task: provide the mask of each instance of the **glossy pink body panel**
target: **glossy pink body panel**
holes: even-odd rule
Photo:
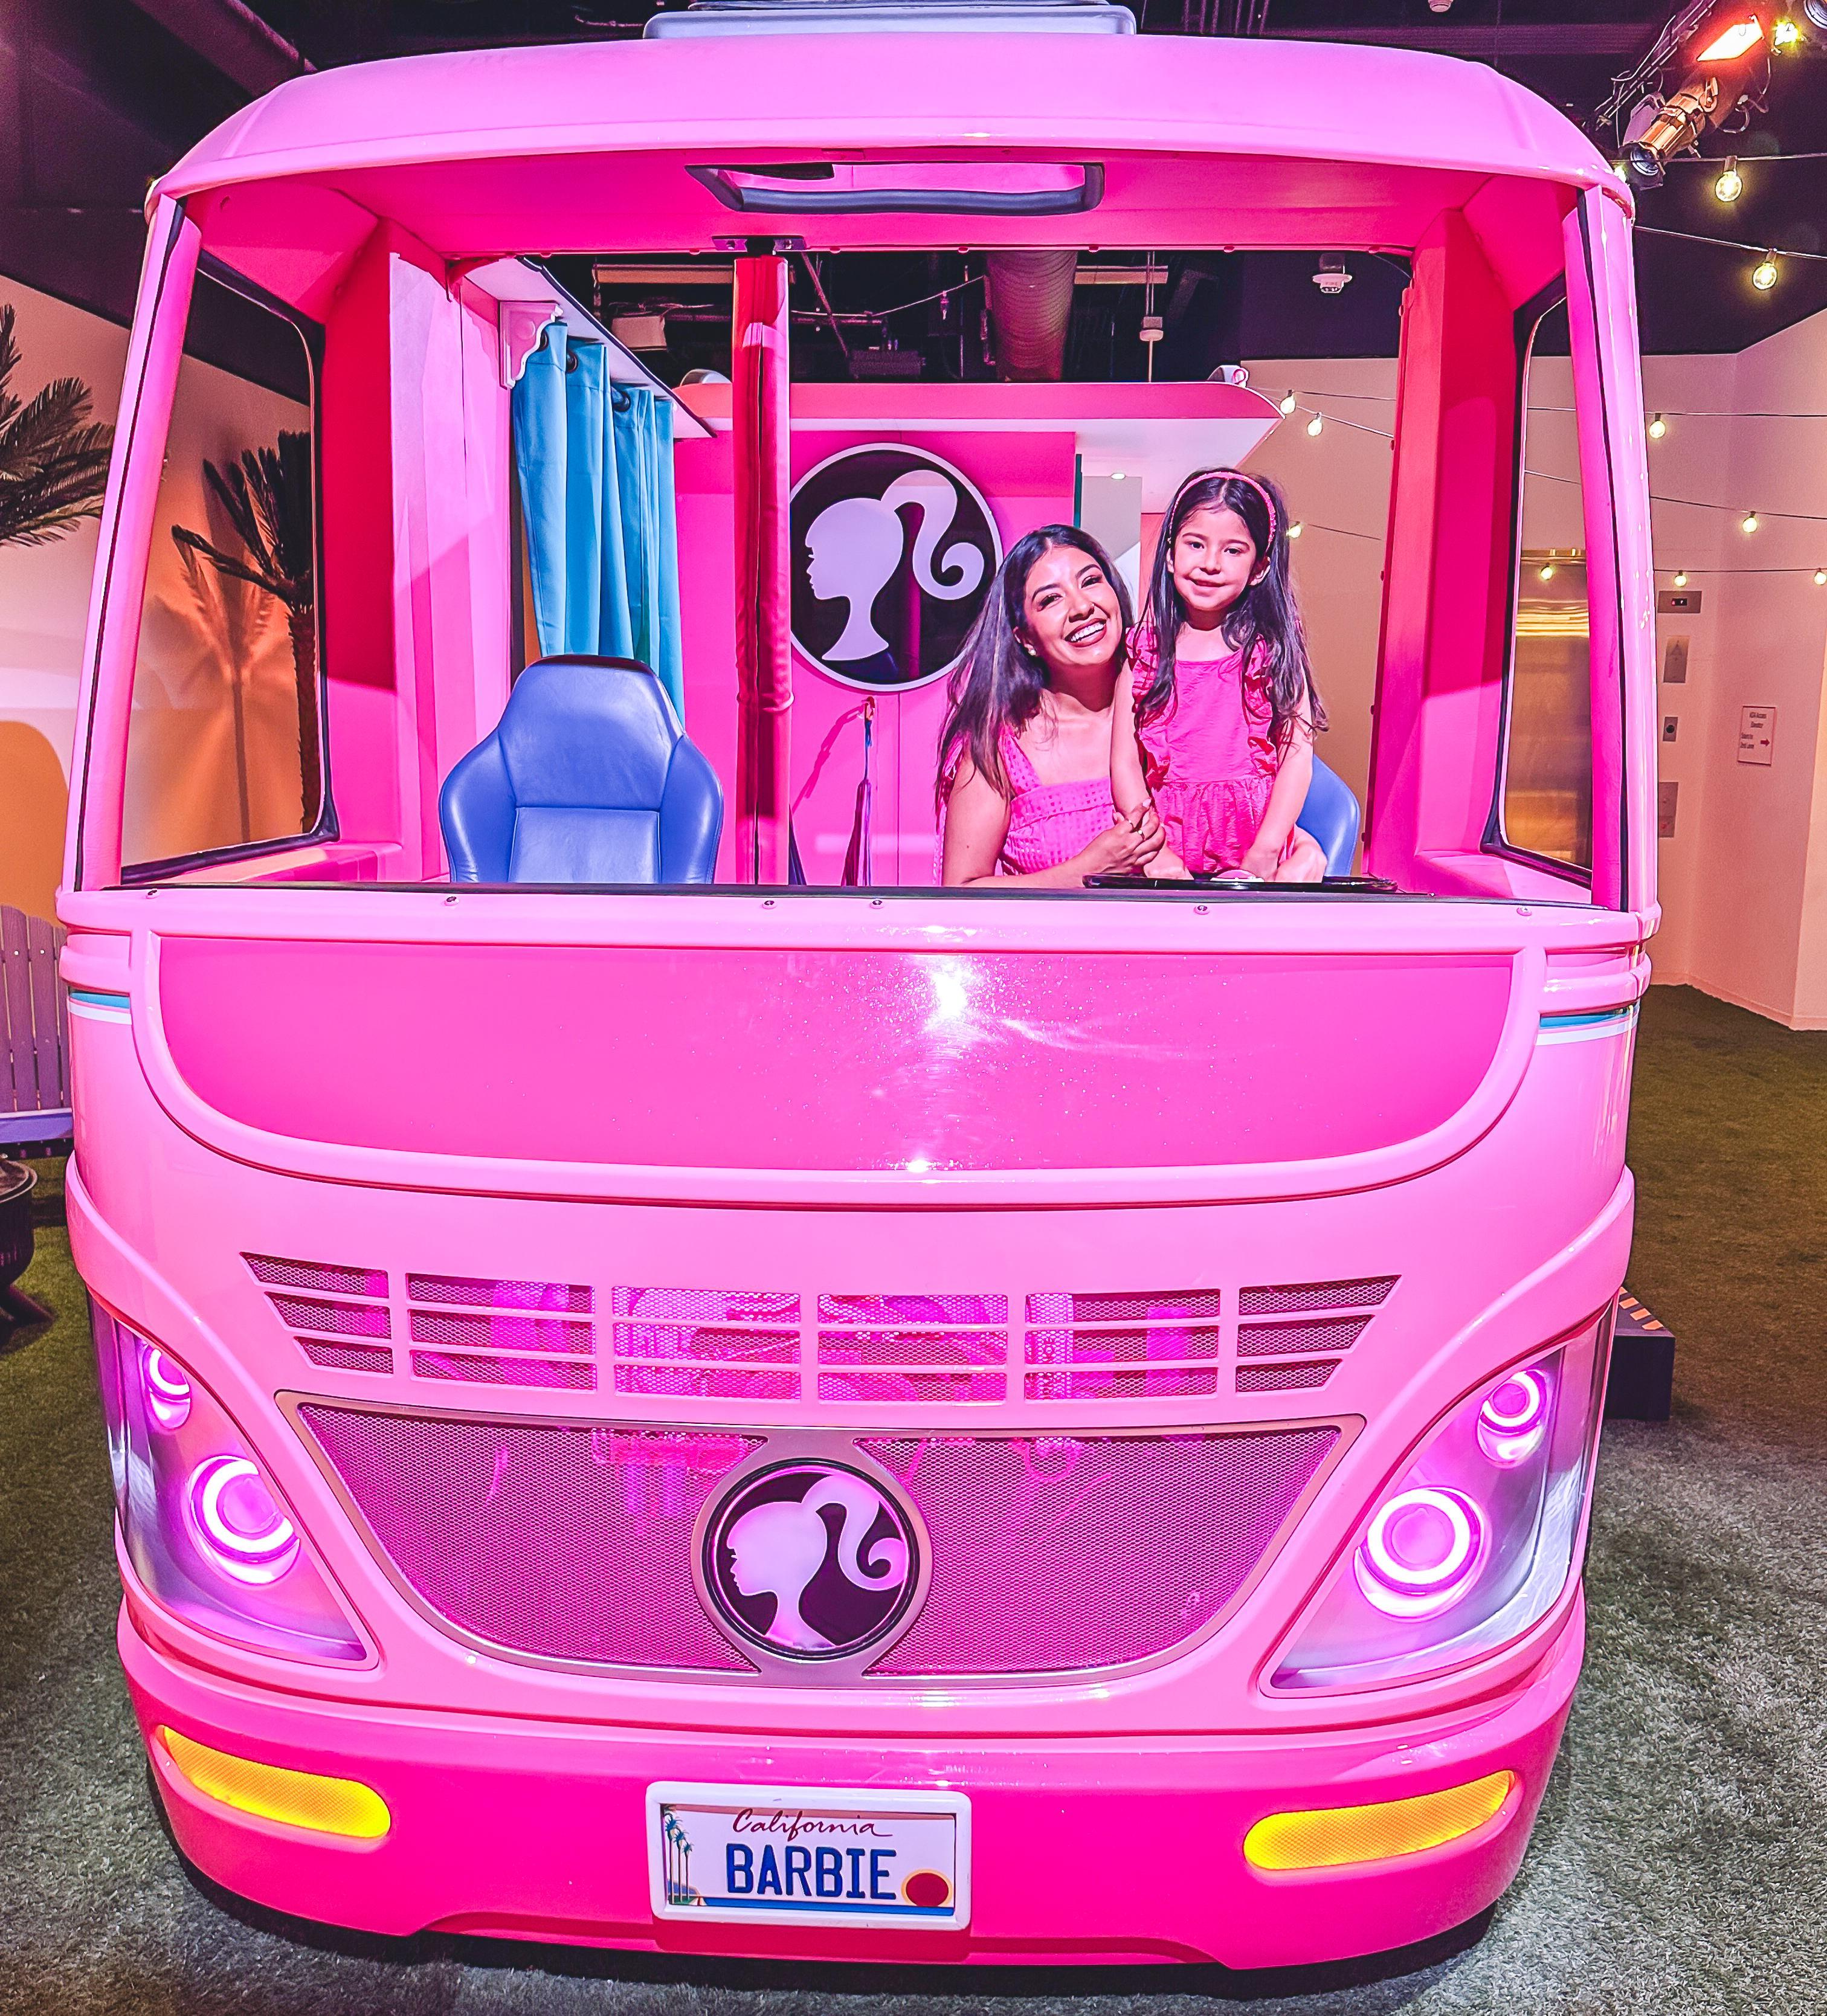
[[[179,166],[160,192],[103,531],[64,894],[77,1118],[70,1220],[77,1262],[99,1305],[176,1357],[246,1442],[359,1643],[341,1664],[261,1652],[162,1600],[123,1550],[122,1654],[142,1726],[374,1785],[394,1815],[384,1841],[357,1846],[222,1807],[153,1755],[180,1844],[222,1882],[278,1908],[388,1933],[446,1928],[614,1945],[851,1958],[1314,1960],[1402,1944],[1472,1917],[1514,1876],[1567,1713],[1583,1643],[1580,1501],[1569,1570],[1522,1627],[1402,1683],[1295,1692],[1274,1681],[1290,1642],[1428,1436],[1467,1400],[1602,1317],[1623,1276],[1632,1200],[1623,1156],[1634,1015],[1656,916],[1647,520],[1624,196],[1588,145],[1548,109],[1487,72],[1387,53],[1241,42],[842,36],[480,54],[312,77],[247,108]],[[1105,160],[1109,189],[1096,219],[972,220],[974,243],[1360,245],[1412,249],[1369,857],[1404,895],[1298,900],[452,890],[441,881],[437,786],[504,704],[506,402],[471,264],[525,248],[644,250],[707,250],[731,221],[683,166],[829,153]],[[379,1485],[316,1420],[333,1408],[427,1425],[416,1449],[536,1438],[584,1517],[625,1487],[614,1530],[676,1563],[722,1448],[939,1445],[981,1469],[1000,1549],[961,1537],[935,1618],[1020,1600],[1067,1517],[1029,1459],[1126,1437],[1126,1478],[1207,1436],[1306,1436],[1242,1544],[1182,1555],[1223,1564],[1220,1597],[1184,1621],[1109,1633],[1104,1665],[949,1667],[941,1630],[839,1684],[797,1685],[694,1639],[679,1589],[655,1606],[673,1666],[586,1656],[532,1604],[469,1602],[432,1543],[481,1546],[487,1521],[427,1485],[417,1535],[410,1462]],[[323,322],[327,702],[340,838],[124,887],[119,811],[138,599],[191,268],[205,249]],[[1507,525],[1488,334],[1564,268],[1567,248],[1595,581],[1611,560],[1616,607],[1594,621],[1595,854],[1591,885],[1483,843],[1501,746]],[[652,1915],[641,1813],[647,1786],[662,1780],[961,1788],[973,1802],[975,1915],[956,1935],[681,1925]],[[1244,1859],[1243,1836],[1270,1813],[1405,1798],[1503,1769],[1521,1780],[1501,1813],[1461,1842],[1393,1861],[1269,1877]],[[681,506],[690,700],[727,664],[729,555],[690,530],[728,523],[712,444]],[[813,246],[950,243],[955,220],[809,220]],[[1058,1335],[1104,1323],[1151,1351],[1132,1374],[1059,1361]],[[730,1355],[715,1377],[673,1377],[683,1296]],[[929,1363],[877,1370],[897,1333],[856,1311],[921,1306]],[[1123,1844],[1144,1836],[1200,1877],[1163,1888]],[[1356,1317],[1264,1334],[1274,1310],[1357,1306]],[[1239,1442],[1197,1474],[1255,1489]],[[1205,1508],[1163,1504],[1163,1550]]]

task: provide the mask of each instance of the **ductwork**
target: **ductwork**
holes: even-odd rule
[[[1073,303],[1077,250],[1046,249],[993,251],[986,254],[990,313],[993,322],[998,376],[1006,381],[1059,380],[1063,376],[1065,344]]]
[[[135,0],[135,4],[175,37],[254,97],[312,67],[290,43],[240,0]]]

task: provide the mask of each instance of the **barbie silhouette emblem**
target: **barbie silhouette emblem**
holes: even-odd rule
[[[904,690],[939,679],[954,665],[1003,557],[995,521],[981,492],[954,466],[914,448],[885,443],[845,450],[815,466],[795,486],[791,502],[792,635],[796,649],[828,676],[854,687]]]
[[[870,1474],[855,1464],[806,1456],[777,1458],[744,1471],[705,1507],[697,1553],[701,1593],[712,1615],[744,1652],[766,1666],[825,1672],[868,1662],[910,1622],[924,1591],[924,1550],[919,1523],[885,1473]]]

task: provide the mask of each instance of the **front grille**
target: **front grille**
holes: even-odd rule
[[[1240,1394],[1310,1390],[1323,1385],[1359,1339],[1396,1283],[1394,1276],[1325,1282],[1246,1287],[1240,1291],[1235,1391]],[[1278,1316],[1294,1320],[1250,1321],[1256,1316]]]
[[[1142,1399],[1211,1394],[1217,1390],[1216,1362],[1220,1355],[1222,1298],[1216,1290],[1095,1294],[1039,1294],[1026,1297],[1025,1394],[1032,1400]]]
[[[715,1480],[757,1446],[754,1438],[733,1435],[668,1435],[600,1426],[423,1418],[306,1402],[299,1409],[387,1562],[429,1611],[472,1637],[514,1652],[544,1660],[725,1672],[752,1670],[714,1629],[694,1594],[689,1566],[693,1520]]]
[[[762,1400],[796,1399],[798,1390],[800,1298],[791,1291],[754,1290],[725,1291],[616,1286],[612,1294],[614,1382],[617,1391],[660,1397]]]
[[[1001,1402],[1007,1394],[1007,1300],[1000,1294],[825,1294],[818,1296],[818,1397],[822,1400],[892,1404],[924,1402],[982,1404]]]
[[[1201,1632],[1231,1601],[1258,1564],[1337,1437],[1336,1428],[1321,1426],[1220,1433],[1138,1436],[881,1438],[857,1443],[901,1480],[928,1527],[934,1561],[930,1593],[913,1627],[871,1670],[886,1677],[1040,1674],[1115,1666],[1160,1654]]]
[[[575,1318],[592,1310],[593,1298],[588,1286],[545,1281],[408,1274],[406,1291],[413,1304],[407,1319],[413,1346],[410,1356],[412,1371],[420,1378],[514,1387],[588,1390],[596,1387],[593,1324]]]
[[[898,1477],[927,1525],[933,1558],[929,1593],[913,1626],[871,1669],[880,1678],[1021,1676],[1109,1668],[1166,1653],[1202,1632],[1237,1595],[1274,1542],[1339,1435],[1332,1425],[1134,1435],[887,1435],[854,1438],[854,1446]],[[528,1658],[737,1675],[753,1670],[712,1625],[693,1586],[690,1553],[694,1519],[719,1478],[760,1446],[761,1438],[701,1430],[668,1434],[622,1426],[423,1417],[307,1400],[298,1409],[378,1550],[426,1611],[467,1636]]]
[[[247,1254],[242,1256],[256,1279],[264,1283],[333,1295],[351,1295],[384,1298],[387,1293],[387,1277],[385,1272],[353,1266]]]
[[[391,1337],[391,1315],[386,1300],[389,1277],[382,1271],[244,1254],[243,1258],[256,1280],[267,1287],[267,1299],[310,1363],[323,1369],[387,1376],[395,1370],[391,1348],[381,1343],[334,1345],[326,1341],[335,1337],[384,1340]]]

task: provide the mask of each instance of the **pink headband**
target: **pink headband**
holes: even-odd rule
[[[1177,509],[1187,490],[1196,483],[1217,478],[1233,480],[1245,484],[1255,491],[1264,505],[1269,523],[1268,545],[1272,548],[1277,534],[1277,518],[1273,499],[1263,484],[1246,473],[1233,468],[1220,468],[1195,471],[1184,479],[1175,494],[1163,524],[1171,527]],[[1259,558],[1267,562],[1267,550]]]

